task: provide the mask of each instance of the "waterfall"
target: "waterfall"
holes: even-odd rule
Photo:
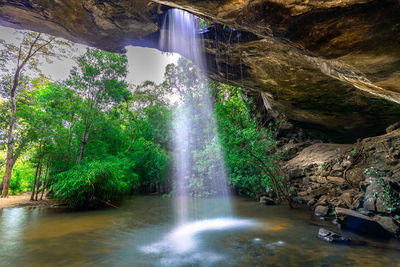
[[[198,83],[190,87],[183,85],[178,90],[181,94],[181,100],[175,113],[173,125],[174,163],[175,198],[176,218],[179,223],[183,223],[188,220],[227,216],[231,216],[229,197],[224,160],[215,122],[213,104],[207,84],[207,79],[201,71],[195,71],[196,76],[194,80]],[[176,52],[189,59],[202,71],[206,68],[202,39],[200,37],[200,19],[188,12],[177,9],[170,9],[167,14],[162,27],[160,37],[160,50]],[[207,199],[198,201],[193,195]],[[197,208],[188,210],[188,203]]]
[[[203,51],[199,18],[185,11],[176,9],[169,9],[161,30],[160,41],[161,50],[169,52],[176,52],[189,59],[199,67],[193,66],[191,62],[179,62],[189,66],[190,78],[193,82],[189,85],[185,82],[179,84],[180,88],[176,88],[181,97],[174,113],[173,129],[174,163],[175,168],[174,175],[175,188],[174,197],[175,215],[176,221],[173,228],[163,238],[149,245],[140,248],[145,254],[160,255],[160,266],[195,265],[200,260],[208,266],[223,261],[223,256],[217,251],[209,251],[207,247],[201,247],[201,237],[203,233],[214,231],[225,231],[253,227],[257,225],[253,220],[233,217],[232,214],[227,183],[227,179],[221,146],[214,116],[213,104],[207,84],[207,80],[200,70],[205,70],[206,66]],[[180,73],[185,77],[186,73]]]

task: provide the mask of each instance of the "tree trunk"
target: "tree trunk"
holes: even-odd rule
[[[40,164],[41,162],[42,154],[41,150],[42,152],[42,141],[40,141],[39,148],[39,156],[36,168],[35,176],[34,181],[32,188],[31,201],[35,200],[34,199],[35,193],[35,191],[37,180],[39,169]]]
[[[37,164],[36,169],[34,181],[32,187],[32,192],[30,200],[32,201],[34,200],[35,192],[36,185],[37,179],[39,168],[40,163],[40,159],[39,159]]]
[[[72,124],[69,129],[68,146],[67,151],[66,162],[66,166],[68,167],[71,156],[71,147],[73,135],[72,130]],[[75,115],[74,112],[71,116],[71,123],[74,119]]]
[[[41,180],[42,174],[42,164],[43,166],[42,160],[40,164],[38,179],[37,182],[36,192],[35,201],[39,200],[38,199],[38,195],[40,187]]]
[[[6,165],[6,169],[4,177],[2,183],[3,183],[2,198],[8,198],[8,193],[11,179],[12,169],[14,165],[14,161],[12,160],[8,160]]]
[[[72,134],[70,133],[68,141],[68,146],[67,151],[66,162],[65,162],[67,167],[68,167],[70,159],[71,149],[72,138]]]
[[[7,135],[8,138],[7,143],[7,151],[6,166],[6,170],[4,175],[3,182],[2,198],[7,198],[11,179],[12,171],[15,162],[14,157],[14,138],[13,131],[15,122],[16,104],[16,92],[18,85],[19,79],[19,75],[21,70],[18,66],[14,76],[13,85],[10,96],[11,96],[11,110],[10,114],[9,127]]]
[[[89,135],[89,131],[86,128],[88,127],[85,127],[85,130],[82,137],[81,143],[80,150],[77,161],[77,165],[79,165],[80,164],[83,157],[85,145],[86,145]]]
[[[14,142],[13,129],[15,120],[14,118],[15,108],[15,104],[13,104],[12,113],[10,117],[10,123],[8,133],[7,153],[6,162],[6,169],[3,180],[3,183],[2,198],[7,198],[11,179],[12,169],[14,165]],[[13,102],[15,102],[14,99]]]
[[[80,165],[81,161],[83,157],[84,150],[86,142],[84,138],[84,136],[81,141],[80,151],[77,159],[77,165]]]
[[[45,183],[47,186],[47,179],[49,164],[47,163],[45,174],[44,178],[42,180],[42,191],[41,195],[40,200],[42,200],[44,193],[45,187]]]
[[[96,105],[96,101],[92,100],[91,100],[87,103],[89,103],[88,112],[85,118],[85,126],[84,131],[82,136],[80,149],[77,160],[77,165],[80,165],[81,161],[83,157],[84,151],[85,146],[88,140],[92,124],[90,122],[90,117],[91,113]]]
[[[9,127],[7,135],[7,150],[6,169],[5,174],[3,179],[3,183],[2,198],[8,197],[8,192],[10,184],[12,172],[13,167],[18,157],[18,153],[14,156],[14,146],[15,138],[13,132],[15,121],[16,105],[17,107],[16,98],[16,94],[19,82],[20,74],[24,67],[32,57],[46,46],[50,44],[54,39],[50,40],[36,49],[34,49],[37,43],[40,38],[41,34],[39,33],[30,45],[29,50],[23,59],[22,47],[21,43],[18,54],[17,65],[14,75],[13,79],[13,83],[10,94],[11,102],[11,109],[10,114]]]

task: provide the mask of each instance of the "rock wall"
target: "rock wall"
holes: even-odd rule
[[[336,213],[339,222],[348,227],[358,231],[365,231],[369,234],[375,234],[379,235],[380,227],[391,234],[396,235],[400,234],[400,151],[400,122],[387,129],[388,133],[384,135],[364,139],[353,145],[322,143],[309,144],[285,163],[285,168],[295,190],[294,202],[305,204],[315,210],[315,214],[319,216],[325,216]],[[367,230],[362,227],[353,225],[357,220],[373,226],[375,230]],[[290,145],[283,148],[290,149]]]

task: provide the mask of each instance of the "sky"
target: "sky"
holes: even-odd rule
[[[127,81],[134,84],[139,84],[147,80],[157,83],[161,83],[163,81],[163,77],[166,65],[177,62],[180,56],[178,54],[172,53],[166,54],[154,49],[129,46],[126,47],[127,53],[126,53],[128,60],[128,70]],[[42,61],[40,68],[43,74],[54,80],[63,80],[67,78],[70,70],[74,64],[73,59],[66,58],[68,59],[56,60],[51,64]],[[17,43],[18,41],[16,38],[17,35],[14,29],[3,27],[0,26],[0,38],[8,42]],[[76,44],[77,51],[77,55],[83,54],[87,46]]]

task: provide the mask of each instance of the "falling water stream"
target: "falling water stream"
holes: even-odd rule
[[[173,134],[174,142],[175,168],[174,178],[176,190],[175,194],[176,204],[175,206],[178,223],[183,223],[191,219],[201,219],[224,216],[227,217],[231,216],[231,212],[224,161],[217,132],[212,130],[216,128],[213,107],[209,90],[205,76],[200,71],[195,73],[198,77],[194,78],[200,83],[196,87],[197,93],[200,97],[183,98],[175,113]],[[206,67],[202,45],[202,39],[198,37],[200,36],[199,18],[185,11],[177,9],[170,9],[167,14],[161,31],[160,40],[160,46],[162,50],[177,52],[190,59],[203,71]],[[210,171],[204,180],[211,181],[208,185],[207,191],[215,192],[207,210],[194,214],[190,217],[187,206],[187,201],[196,201],[196,199],[191,199],[190,186],[191,180],[195,179],[196,174],[195,169],[202,163],[199,162],[207,159],[210,167]],[[211,143],[215,144],[215,147],[203,153],[201,157],[193,155],[193,148],[204,148]],[[215,213],[211,213],[213,206],[219,206],[219,212]],[[183,92],[192,89],[188,88],[182,88],[178,91]],[[193,119],[197,116],[197,120]]]
[[[182,97],[175,113],[173,128],[175,169],[174,176],[175,186],[174,203],[177,226],[161,240],[142,248],[145,253],[161,254],[166,252],[179,255],[181,257],[191,252],[196,246],[196,238],[202,233],[227,229],[252,227],[257,223],[252,220],[234,217],[231,210],[226,171],[216,126],[212,102],[206,78],[202,71],[194,72],[198,77],[194,79],[199,82],[195,89],[198,97]],[[204,57],[202,40],[199,36],[201,32],[200,19],[188,12],[177,9],[170,9],[164,21],[160,37],[160,48],[164,51],[170,51],[177,52],[194,62],[200,70],[205,70],[206,66]],[[196,170],[207,159],[207,177],[202,177],[203,181],[208,181],[206,186],[201,182],[196,194],[203,196],[212,192],[205,200],[194,197],[190,185],[198,179]],[[195,156],[194,148],[201,148],[205,151],[200,156]],[[185,92],[193,88],[179,88],[178,92]]]

